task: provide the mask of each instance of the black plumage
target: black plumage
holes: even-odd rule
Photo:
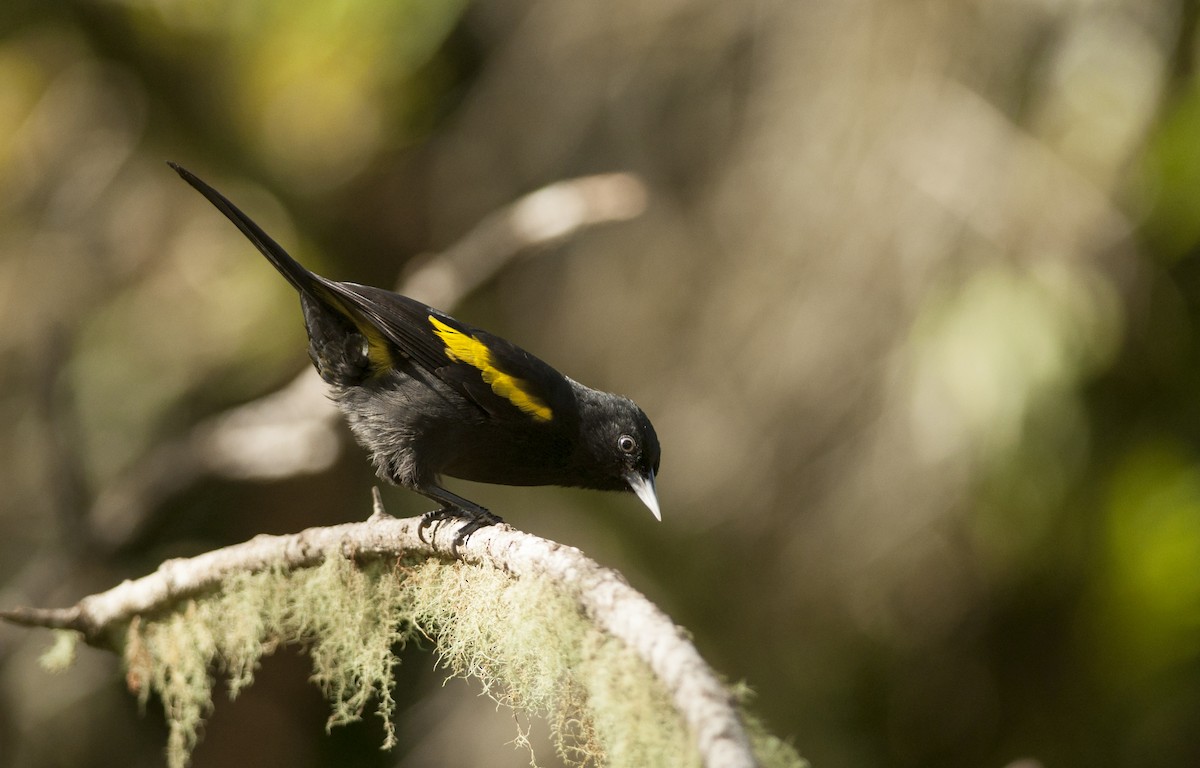
[[[583,386],[514,344],[403,295],[373,287],[330,280],[308,271],[225,197],[183,167],[170,166],[231,220],[298,292],[309,337],[309,355],[360,444],[370,452],[380,477],[433,499],[442,506],[425,516],[425,522],[464,517],[456,545],[480,527],[500,521],[488,510],[441,487],[441,475],[505,485],[554,485],[635,492],[659,519],[655,485],[661,450],[654,428],[642,410],[629,399]]]

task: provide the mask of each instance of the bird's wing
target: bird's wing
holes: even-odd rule
[[[495,417],[551,422],[555,408],[568,403],[571,395],[569,382],[550,366],[507,341],[457,321],[413,299],[382,289],[330,280],[305,269],[253,221],[222,194],[184,168],[171,163],[172,169],[222,211],[301,294],[312,345],[322,351],[335,347],[333,356],[316,363],[323,376],[366,373],[376,377],[407,360],[420,370],[436,376]],[[348,328],[339,322],[331,326],[318,322],[328,309],[349,320],[367,341],[366,361],[357,353],[348,359],[345,349],[336,349]]]
[[[493,417],[547,423],[554,419],[556,409],[570,397],[570,387],[565,378],[549,365],[507,340],[466,324],[411,298],[373,287],[328,281],[328,285],[379,334],[373,334],[370,328],[363,329],[371,346],[386,340],[390,354],[400,356],[431,373],[478,405]],[[380,359],[372,348],[371,360]]]
[[[409,360],[429,372],[435,372],[449,362],[444,352],[444,347],[433,333],[426,316],[434,310],[418,301],[389,291],[373,287],[322,279],[322,283],[336,298],[337,308],[352,318],[372,347],[370,357],[377,362],[378,373],[400,363],[396,355]]]

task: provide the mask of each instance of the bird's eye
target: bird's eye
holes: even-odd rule
[[[617,446],[622,452],[627,454],[632,453],[637,449],[637,441],[632,437],[628,435],[621,435],[617,441]]]

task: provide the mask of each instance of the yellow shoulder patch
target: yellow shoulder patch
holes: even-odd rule
[[[429,314],[428,318],[434,329],[435,334],[444,342],[446,356],[453,361],[465,363],[479,370],[485,383],[489,384],[495,394],[507,400],[523,412],[540,421],[549,421],[553,416],[552,411],[541,399],[528,391],[526,382],[510,375],[496,367],[490,351],[484,344],[474,337],[459,331],[438,320],[435,316]]]

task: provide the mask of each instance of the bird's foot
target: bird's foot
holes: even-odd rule
[[[424,543],[429,543],[425,537],[425,530],[431,525],[437,524],[438,526],[446,520],[457,519],[467,516],[465,510],[454,507],[446,506],[441,508],[424,513],[418,527],[418,538]],[[435,533],[437,529],[435,526]]]
[[[482,513],[477,513],[470,518],[459,530],[454,540],[452,547],[452,552],[456,554],[458,547],[465,543],[470,536],[476,531],[483,528],[504,522],[501,518],[487,510],[482,510]]]
[[[504,521],[498,516],[485,509],[471,510],[451,506],[447,506],[424,513],[418,528],[418,538],[425,543],[429,543],[425,536],[425,530],[432,525],[436,526],[448,520],[461,520],[465,521],[457,533],[451,547],[451,553],[457,555],[457,548],[464,544],[473,533],[482,528],[501,523]]]

